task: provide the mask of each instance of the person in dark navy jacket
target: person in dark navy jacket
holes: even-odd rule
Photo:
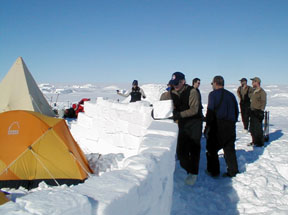
[[[209,93],[208,100],[208,105],[206,115],[206,125],[204,133],[207,140],[206,143],[207,171],[211,176],[218,176],[220,173],[220,167],[218,155],[218,150],[223,149],[224,153],[224,157],[226,162],[227,168],[227,172],[223,174],[223,176],[234,177],[238,172],[239,174],[235,148],[236,132],[236,123],[238,120],[239,111],[237,101],[233,93],[229,92],[228,90],[224,89],[224,80],[222,76],[215,76],[211,84],[213,88],[213,91]]]

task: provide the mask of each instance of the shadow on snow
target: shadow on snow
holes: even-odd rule
[[[198,178],[196,184],[193,186],[189,186],[185,185],[184,180],[186,176],[186,172],[180,165],[177,160],[174,175],[174,187],[172,207],[171,211],[171,215],[188,215],[195,214],[208,215],[212,214],[214,215],[221,214],[238,215],[237,205],[239,198],[237,194],[232,185],[232,178],[225,178],[221,176],[217,178],[213,178],[209,176],[205,173],[206,165],[206,139],[202,137],[201,142],[201,153]],[[221,175],[226,171],[226,164],[222,153],[219,156]]]
[[[239,167],[239,171],[241,172],[245,172],[246,170],[246,164],[255,162],[255,161],[259,159],[259,158],[263,153],[266,147],[270,145],[273,141],[280,139],[283,135],[283,134],[282,130],[277,130],[272,133],[269,134],[269,141],[267,142],[265,142],[264,147],[253,147],[253,150],[248,151],[243,149],[239,150],[237,150],[237,155]]]

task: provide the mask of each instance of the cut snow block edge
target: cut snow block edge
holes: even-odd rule
[[[175,165],[176,138],[177,134],[175,130],[175,137],[167,137],[163,135],[150,135],[144,136],[143,140],[140,145],[138,154],[127,158],[123,165],[123,169],[102,174],[100,177],[94,177],[88,180],[83,184],[73,187],[74,190],[97,201],[97,214],[113,215],[118,214],[170,214],[170,212],[172,201],[171,197],[173,192],[173,176]]]

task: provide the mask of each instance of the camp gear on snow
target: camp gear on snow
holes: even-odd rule
[[[0,187],[18,188],[20,186],[30,189],[38,186],[41,181],[44,181],[50,185],[68,184],[66,185],[76,184],[84,181],[92,171],[89,166],[84,154],[73,138],[64,119],[49,117],[36,112],[26,111],[9,111],[0,114]]]
[[[265,111],[264,114],[264,142],[268,142],[269,140],[269,111]]]
[[[64,111],[64,115],[63,118],[77,118],[79,113],[80,112],[84,112],[84,106],[83,106],[85,101],[90,101],[90,98],[85,98],[81,99],[78,103],[79,104],[72,104],[72,107],[67,109]]]
[[[67,108],[64,112],[64,114],[63,118],[77,118],[75,111],[73,107],[72,107],[68,109]]]

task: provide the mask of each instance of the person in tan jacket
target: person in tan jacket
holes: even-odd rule
[[[171,79],[167,85],[166,92],[162,93],[160,97],[160,101],[167,100],[171,100],[170,92],[172,89],[172,84],[171,86],[172,81]]]
[[[266,105],[267,101],[267,97],[266,93],[262,87],[261,89],[260,83],[261,85],[261,81],[259,77],[254,77],[256,78],[251,78],[252,81],[253,91],[250,98],[251,105],[250,106],[251,111],[250,122],[250,132],[252,137],[252,141],[249,145],[260,147],[264,146],[263,126],[264,112]]]
[[[192,185],[196,182],[198,174],[200,157],[201,146],[202,126],[202,110],[200,98],[199,94],[196,89],[191,87],[190,85],[186,84],[185,75],[180,72],[175,72],[172,76],[172,84],[173,88],[170,92],[174,107],[173,114],[173,120],[178,123],[179,133],[178,131],[177,147],[176,151],[181,167],[185,169],[187,173],[187,176],[184,182],[188,185]]]

